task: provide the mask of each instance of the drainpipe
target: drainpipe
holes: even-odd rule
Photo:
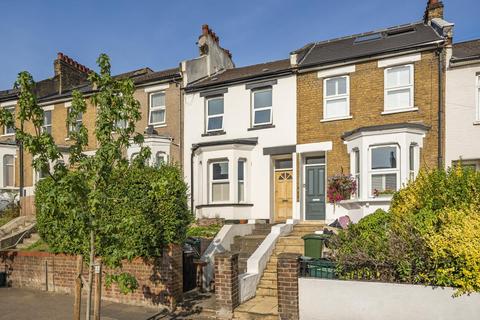
[[[438,167],[440,170],[443,166],[443,133],[442,129],[443,123],[443,112],[444,114],[443,105],[443,62],[444,48],[442,47],[437,51],[438,65],[438,82],[439,80],[438,89]]]
[[[19,142],[19,162],[20,170],[19,175],[20,179],[19,194],[20,198],[24,196],[24,152],[23,143],[21,142]]]

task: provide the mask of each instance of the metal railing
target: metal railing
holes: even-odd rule
[[[322,259],[314,259],[303,257],[300,261],[300,277],[309,277],[327,279],[337,279],[336,268],[336,264],[330,260]]]

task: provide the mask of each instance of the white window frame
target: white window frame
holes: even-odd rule
[[[5,136],[10,136],[15,135],[15,128],[13,128],[13,132],[12,133],[8,133],[8,128],[5,124],[5,126],[3,126],[3,130],[2,135]],[[10,105],[7,105],[3,107],[6,110],[13,110],[14,122],[15,120],[15,113],[16,105],[14,104]]]
[[[154,164],[155,166],[159,166],[167,163],[168,161],[168,156],[166,152],[162,151],[158,151],[155,153]],[[158,161],[161,157],[163,160],[163,162],[161,163]]]
[[[223,131],[224,129],[224,124],[225,104],[224,97],[222,96],[217,96],[213,97],[210,97],[206,99],[205,115],[206,115],[206,122],[205,124],[207,133]],[[219,114],[211,115],[209,115],[209,101],[215,100],[219,100],[220,98],[223,102],[223,113]],[[209,126],[208,126],[210,118],[219,118],[221,117],[222,119],[222,124],[221,128],[209,130]]]
[[[77,118],[75,121],[75,126],[71,126],[73,125],[71,123],[68,127],[68,132],[77,132],[78,130],[76,125],[80,124],[81,126],[83,123],[83,113],[81,112],[79,113],[80,119]],[[68,106],[67,109],[67,114],[68,116],[71,111],[71,106]]]
[[[382,145],[376,145],[370,146],[368,151],[369,153],[368,174],[369,180],[368,186],[370,197],[374,197],[372,186],[372,180],[373,182],[372,176],[379,174],[396,174],[396,191],[398,191],[400,187],[401,171],[401,165],[400,161],[401,157],[401,150],[399,145],[395,144],[386,144]],[[396,169],[372,169],[373,153],[373,149],[383,148],[386,147],[396,147]]]
[[[149,105],[148,124],[151,125],[156,126],[165,125],[166,123],[166,96],[165,91],[156,91],[158,92],[153,92],[149,94]],[[163,122],[152,122],[152,113],[155,111],[163,111],[164,115]],[[160,95],[161,93],[164,97],[164,105],[162,106],[153,106],[153,97],[156,95]]]
[[[323,79],[323,117],[322,121],[334,120],[347,119],[351,118],[350,113],[350,96],[349,98],[350,90],[350,75],[339,75],[337,76],[329,77]],[[327,117],[327,102],[346,98],[347,108],[347,114],[342,116],[334,117]],[[327,80],[339,79],[338,78],[346,78],[346,94],[338,94],[327,96]],[[335,90],[338,91],[338,86]]]
[[[237,190],[237,197],[238,203],[245,203],[246,201],[246,159],[244,158],[240,158],[237,162]],[[238,175],[238,172],[240,165],[241,162],[243,166],[243,179],[240,179]],[[240,199],[240,189],[243,189],[243,199]],[[244,183],[243,184],[242,188],[240,188],[240,183]]]
[[[52,127],[53,121],[53,110],[51,109],[45,110],[44,108],[43,123],[41,129],[42,127],[42,132],[45,132],[46,130],[46,128],[50,128],[50,136],[53,132],[52,133],[53,125]],[[45,124],[46,116],[45,118],[45,114],[48,112],[50,112],[50,122],[49,124]]]
[[[415,69],[413,64],[403,64],[401,65],[397,65],[384,69],[384,112],[381,114],[386,114],[393,113],[409,111],[418,110],[418,108],[415,108],[414,84],[414,73]],[[410,84],[406,86],[387,87],[387,79],[388,79],[387,75],[389,70],[395,69],[402,67],[410,67]],[[387,96],[390,91],[396,91],[404,89],[410,89],[410,97],[411,97],[409,106],[405,106],[394,108],[387,106]]]
[[[210,162],[209,165],[209,193],[210,203],[228,203],[230,200],[230,191],[231,185],[230,181],[231,176],[229,164],[229,159],[224,159],[226,160],[215,160]],[[228,199],[220,201],[214,201],[213,198],[213,185],[216,184],[221,184],[223,183],[228,183],[229,188]],[[213,177],[213,165],[215,164],[219,164],[221,163],[225,163],[227,164],[228,172],[228,179],[220,179],[214,180]]]
[[[360,151],[357,147],[353,152],[354,161],[353,162],[354,167],[352,171],[352,173],[357,185],[357,189],[355,195],[357,199],[361,197],[361,164],[362,166],[361,159],[361,155]]]
[[[476,77],[476,89],[475,93],[476,101],[476,122],[479,123],[480,123],[480,74],[477,74]]]
[[[2,159],[3,165],[2,170],[3,168],[3,187],[6,188],[14,188],[15,186],[15,155],[9,154],[4,154]],[[7,185],[5,179],[6,177],[5,172],[7,168],[6,169],[6,165],[7,167],[5,159],[7,157],[12,157],[13,160],[11,165],[8,166],[12,167],[13,181],[12,180],[13,184],[11,185]]]
[[[251,91],[251,97],[252,127],[256,127],[260,126],[271,125],[273,122],[273,89],[272,87],[268,87],[266,88],[256,89]],[[259,108],[255,108],[255,104],[254,103],[255,99],[255,94],[262,92],[268,92],[266,91],[270,91],[272,100],[272,104],[270,106]],[[269,121],[265,122],[257,123],[255,121],[255,116],[256,112],[263,111],[267,111],[265,110],[270,110],[270,114]]]

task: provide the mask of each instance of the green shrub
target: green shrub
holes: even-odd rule
[[[218,224],[211,224],[213,225],[203,226],[192,225],[188,228],[187,235],[189,237],[214,238],[216,235],[222,227],[222,225]]]
[[[333,237],[331,243],[333,246],[335,254],[335,258],[338,263],[338,268],[337,272],[343,277],[348,278],[354,278],[360,274],[369,278],[386,278],[385,274],[381,272],[385,267],[388,262],[388,232],[391,216],[386,212],[380,209],[365,217],[355,224],[351,224],[346,231],[340,231],[338,235]]]
[[[159,257],[165,245],[172,243],[182,244],[185,239],[188,226],[192,220],[187,201],[187,188],[180,170],[176,166],[164,165],[159,168],[143,166],[121,166],[113,172],[111,182],[106,190],[105,211],[96,212],[98,227],[96,242],[102,242],[102,246],[98,246],[98,256],[111,257],[108,261],[103,261],[108,265],[119,265],[121,260],[139,257]],[[82,220],[88,219],[87,208],[88,196],[79,191],[89,189],[84,186],[86,180],[80,172],[70,171],[58,177],[56,184],[51,178],[43,179],[38,185],[36,190],[37,224],[40,235],[50,247],[53,252],[76,254],[87,254],[89,232],[82,226],[89,225]]]
[[[480,291],[480,173],[459,166],[446,170],[421,171],[416,180],[395,194],[388,214],[378,211],[360,221],[335,237],[335,254],[340,274],[344,277],[353,277],[388,280],[396,282],[419,283],[433,285],[458,287],[457,294]]]

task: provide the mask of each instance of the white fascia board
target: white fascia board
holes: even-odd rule
[[[325,141],[325,142],[302,144],[297,145],[296,150],[297,153],[318,152],[319,151],[331,151],[333,147],[332,148],[333,144],[332,141]]]
[[[421,53],[416,53],[414,54],[413,54],[401,56],[385,59],[379,60],[378,63],[378,68],[383,68],[391,66],[404,64],[416,62],[421,60]]]
[[[16,100],[11,100],[13,101],[9,101],[0,103],[0,107],[7,107],[14,106],[16,105],[18,101]]]
[[[319,78],[325,78],[335,76],[343,75],[351,73],[354,73],[356,69],[355,65],[348,65],[350,66],[346,66],[330,69],[329,69],[318,71],[317,76]]]
[[[143,90],[148,93],[153,92],[165,90],[169,88],[170,84],[166,83],[168,84],[156,85],[158,86],[156,86],[147,87]]]

